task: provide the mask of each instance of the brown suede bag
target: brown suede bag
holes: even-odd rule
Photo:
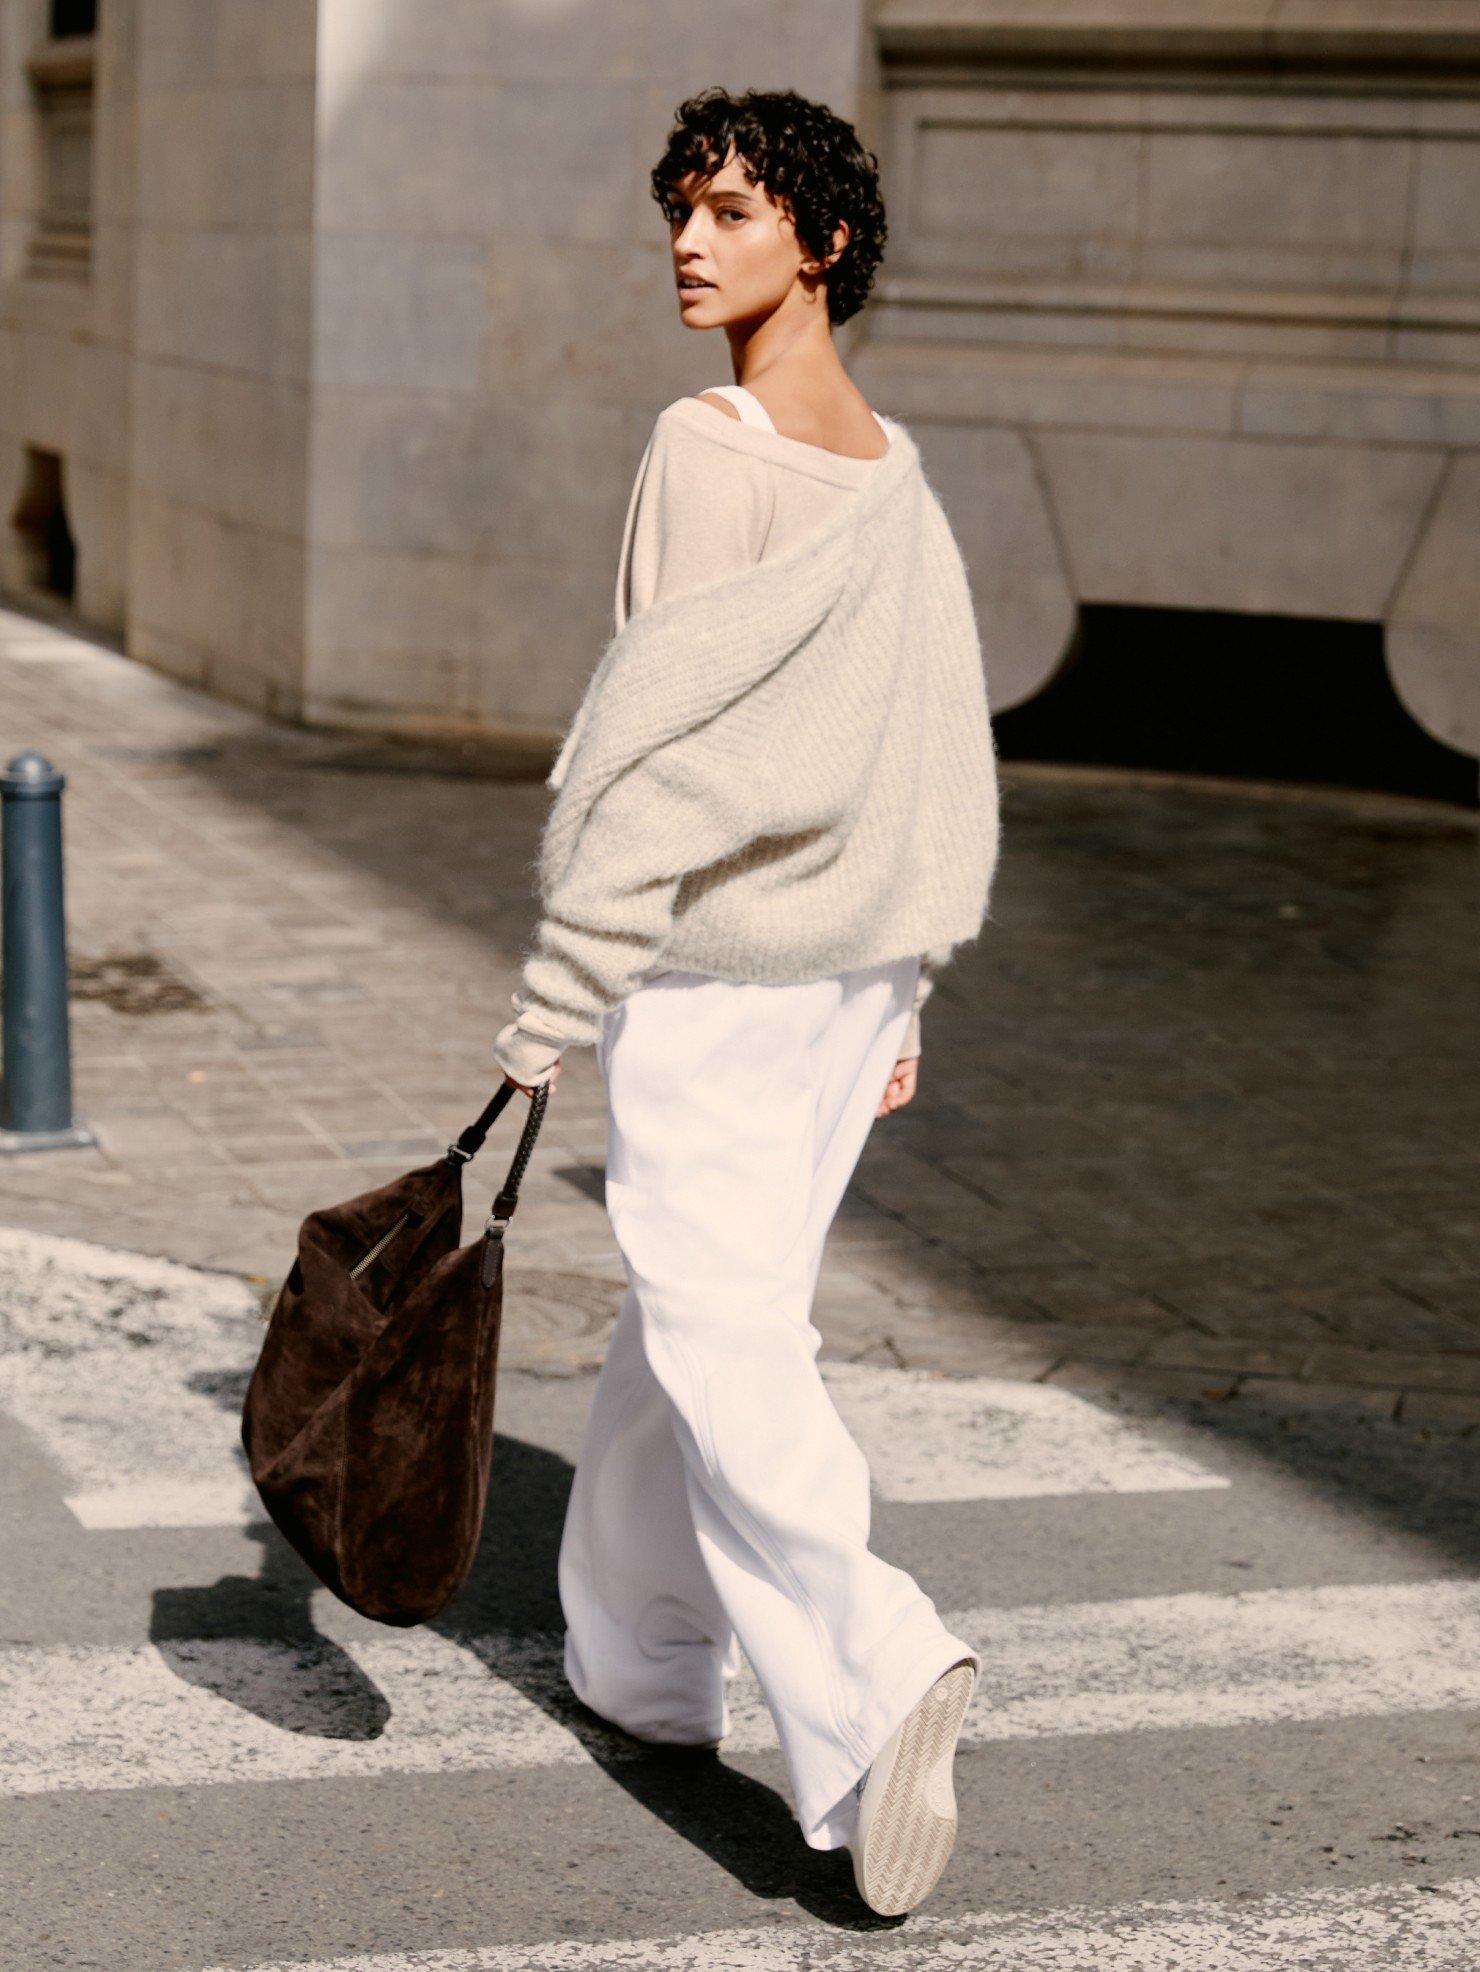
[[[480,1239],[461,1247],[462,1171],[516,1089],[508,1082],[438,1161],[303,1219],[296,1259],[275,1300],[263,1348],[247,1389],[241,1434],[255,1486],[273,1522],[317,1576],[349,1606],[383,1623],[407,1627],[427,1620],[446,1606],[468,1577],[482,1528],[492,1447],[495,1381],[502,1319],[504,1236],[548,1101],[549,1085],[537,1087],[506,1179]]]

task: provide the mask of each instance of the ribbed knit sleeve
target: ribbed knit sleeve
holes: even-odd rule
[[[563,1046],[597,1041],[604,1013],[624,999],[648,971],[669,927],[677,888],[721,820],[712,782],[695,772],[681,746],[661,747],[620,775],[593,806],[558,882],[544,889],[544,911],[513,1002],[519,1017],[496,1037],[493,1053],[505,1071],[529,1086],[546,1079]],[[618,627],[649,606],[752,565],[760,558],[773,499],[763,465],[707,442],[701,432],[665,413],[658,418],[640,465],[629,507],[619,566],[615,613]],[[743,733],[728,767],[739,785],[750,770]],[[718,420],[727,414],[705,407]]]
[[[911,1015],[899,1053],[899,1059],[918,1057],[922,1052],[922,1012],[934,989],[939,975],[949,963],[955,946],[942,944],[921,954],[919,975],[914,996]]]
[[[928,966],[926,958],[922,954],[919,974],[910,1017],[899,1051],[899,1059],[918,1057],[923,1051],[922,1014],[924,1006],[934,988],[935,981],[934,970]]]

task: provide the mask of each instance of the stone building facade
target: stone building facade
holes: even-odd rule
[[[631,475],[656,409],[729,373],[723,342],[678,327],[664,231],[646,182],[675,104],[704,83],[794,87],[850,114],[882,158],[892,240],[872,305],[845,333],[844,355],[872,402],[909,420],[967,552],[997,708],[1029,701],[1061,666],[1081,603],[1145,604],[1382,623],[1394,690],[1427,734],[1480,757],[1480,3],[1461,0],[761,0],[743,9],[629,0],[99,0],[0,0],[0,584],[13,593],[55,593],[149,664],[291,719],[380,730],[492,732],[546,746],[564,726],[609,627],[615,548]]]

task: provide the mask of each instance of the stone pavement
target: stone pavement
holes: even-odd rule
[[[1388,797],[1015,765],[1004,767],[1004,856],[989,925],[936,988],[916,1102],[877,1125],[831,1239],[816,1311],[829,1355],[1113,1389],[1386,1413],[1425,1429],[1468,1429],[1480,1416],[1480,933],[1475,812]],[[98,1146],[0,1159],[0,1220],[248,1274],[270,1298],[304,1213],[438,1153],[493,1089],[487,1044],[504,1018],[533,920],[543,763],[471,744],[459,754],[282,727],[156,675],[107,649],[9,611],[0,615],[0,722],[7,754],[37,746],[64,771],[76,1106]],[[550,1105],[513,1236],[505,1363],[568,1373],[597,1363],[624,1276],[601,1206],[605,1107],[593,1054],[573,1050]],[[514,1141],[508,1116],[465,1179],[470,1238]]]

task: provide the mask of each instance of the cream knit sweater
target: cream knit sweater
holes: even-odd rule
[[[563,1047],[597,1040],[603,1014],[653,973],[672,967],[742,980],[787,984],[920,953],[921,983],[902,1055],[919,1052],[919,1008],[954,947],[981,931],[998,853],[996,764],[975,622],[961,557],[907,428],[889,419],[890,450],[878,460],[847,459],[682,398],[659,416],[630,498],[617,584],[616,631],[596,668],[546,785],[556,790],[535,868],[544,912],[513,1003],[518,1014],[493,1043],[498,1065],[524,1083],[544,1081]]]

